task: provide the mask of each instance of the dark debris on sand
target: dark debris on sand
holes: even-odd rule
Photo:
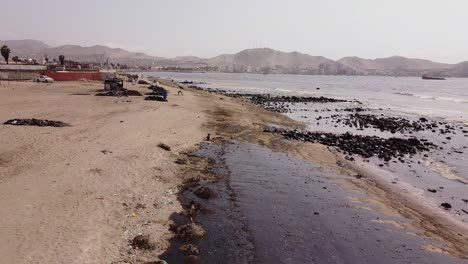
[[[324,96],[316,97],[287,96],[275,96],[268,94],[234,93],[219,89],[205,88],[200,87],[193,85],[187,87],[194,89],[207,91],[211,93],[221,94],[229,97],[238,98],[244,98],[248,100],[254,104],[272,112],[285,113],[291,112],[290,105],[298,103],[327,103],[348,102],[350,101],[338,99],[323,97]],[[361,103],[356,101],[352,102]]]
[[[405,118],[399,117],[390,117],[380,116],[368,114],[361,114],[355,113],[342,118],[338,116],[331,116],[337,119],[337,123],[342,123],[350,127],[355,127],[361,130],[371,127],[377,129],[381,131],[388,131],[392,133],[401,132],[399,133],[411,132],[415,132],[427,130],[431,130],[440,132],[442,134],[449,133],[455,128],[441,122],[440,125],[443,125],[443,129],[439,128],[439,124],[436,122],[427,120],[426,118],[421,118],[418,120],[411,121]]]
[[[5,122],[3,123],[6,125],[28,126],[38,126],[43,127],[47,126],[54,127],[65,127],[70,126],[69,124],[64,122],[58,121],[48,120],[38,119],[32,118],[34,119],[12,119]]]
[[[427,141],[423,142],[416,138],[410,138],[406,139],[400,138],[383,138],[376,136],[372,136],[354,135],[348,132],[344,134],[340,134],[313,132],[301,132],[294,130],[292,131],[284,131],[280,132],[284,138],[298,140],[315,143],[320,143],[329,146],[333,146],[349,155],[354,154],[359,155],[365,158],[370,158],[375,156],[386,161],[389,161],[393,158],[401,158],[408,154],[413,155],[422,152],[428,151],[437,146]]]
[[[96,94],[96,96],[111,96],[115,97],[128,96],[143,96],[141,93],[135,90],[132,90],[125,89],[121,90],[118,90],[102,91]]]
[[[323,97],[324,96],[316,97],[308,97],[286,96],[272,96],[268,94],[241,94],[237,93],[235,94],[224,94],[231,97],[240,97],[248,99],[252,103],[265,109],[272,112],[284,113],[291,112],[290,105],[298,103],[325,103],[348,102],[345,100]]]
[[[194,194],[200,198],[205,199],[212,199],[216,197],[216,193],[208,187],[200,187],[194,191]]]
[[[163,143],[159,143],[158,146],[159,147],[162,149],[166,150],[167,151],[171,151],[171,147]]]
[[[168,100],[164,100],[164,98],[160,96],[148,96],[143,100],[152,101],[158,101],[165,102]]]
[[[194,223],[189,224],[181,225],[175,228],[175,232],[179,240],[186,241],[186,242],[190,241],[194,241],[199,239],[206,235],[206,231],[199,225]]]
[[[155,248],[155,247],[154,243],[150,242],[150,239],[148,235],[137,235],[132,239],[130,243],[131,247],[135,249],[148,250],[154,250]]]

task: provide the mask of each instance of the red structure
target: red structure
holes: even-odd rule
[[[102,73],[98,71],[89,72],[83,71],[61,71],[59,72],[44,72],[43,74],[51,78],[52,78],[56,81],[76,81],[82,79],[95,80],[99,80],[99,81],[103,80],[103,73]]]

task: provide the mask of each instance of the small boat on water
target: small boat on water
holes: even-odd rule
[[[429,75],[423,75],[422,78],[424,80],[446,80],[445,78],[441,77],[427,76]]]

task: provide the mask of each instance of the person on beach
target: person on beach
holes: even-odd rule
[[[183,97],[183,92],[181,91],[185,88],[183,86],[179,85],[178,86],[179,88],[178,95],[182,95]]]

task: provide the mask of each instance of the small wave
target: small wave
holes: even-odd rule
[[[449,97],[436,97],[435,100],[446,101],[454,102],[459,103],[468,103],[468,99],[455,98]]]
[[[439,96],[433,96],[427,95],[415,94],[403,92],[398,92],[394,93],[394,94],[406,96],[410,96],[419,98],[424,99],[428,99],[440,101],[446,101],[458,103],[468,103],[468,99],[460,98],[447,97]]]
[[[289,93],[292,92],[292,91],[288,89],[278,88],[274,88],[274,91],[281,92]]]
[[[395,92],[394,94],[402,95],[407,96],[413,96],[415,95],[411,93],[399,92]]]

